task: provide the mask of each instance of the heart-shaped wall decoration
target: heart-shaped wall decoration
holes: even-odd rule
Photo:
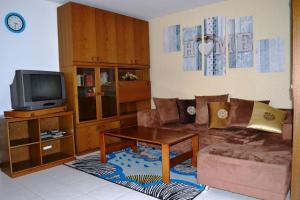
[[[206,56],[210,54],[212,51],[214,47],[214,43],[211,41],[212,42],[203,43],[199,44],[198,49],[200,52]]]

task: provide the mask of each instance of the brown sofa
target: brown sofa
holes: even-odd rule
[[[202,184],[262,199],[271,200],[284,200],[290,187],[291,149],[292,127],[292,117],[291,110],[287,110],[288,114],[284,124],[284,129],[282,134],[277,134],[245,128],[209,129],[204,125],[175,123],[166,125],[160,125],[158,113],[155,109],[148,111],[142,111],[138,113],[138,124],[139,126],[169,129],[181,131],[190,131],[199,133],[199,144],[200,150],[198,154],[197,175],[197,181]],[[183,153],[191,149],[191,141],[185,141],[171,147],[172,150],[178,153]]]

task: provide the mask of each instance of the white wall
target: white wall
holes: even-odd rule
[[[18,69],[46,70],[55,71],[59,71],[58,46],[57,21],[57,14],[56,9],[60,4],[43,0],[0,0],[0,116],[6,110],[10,110],[11,108],[9,85],[13,79],[15,70]],[[21,14],[26,19],[26,27],[24,31],[18,34],[10,32],[6,27],[3,20],[8,12],[16,12]]]
[[[197,8],[150,20],[150,44],[151,66],[151,74],[152,96],[157,97],[169,97],[192,98],[196,95],[213,95],[229,93],[231,97],[259,100],[270,99],[272,105],[278,107],[287,108],[291,108],[290,91],[290,21],[289,0],[228,0],[223,2]],[[274,73],[257,73],[255,67],[248,68],[230,69],[227,67],[225,76],[213,77],[205,77],[203,71],[193,72],[183,72],[182,67],[183,55],[182,51],[174,53],[165,53],[163,50],[163,28],[172,25],[180,24],[181,28],[199,25],[203,25],[204,18],[212,16],[224,16],[228,18],[232,18],[242,16],[253,16],[254,49],[257,40],[276,37],[280,37],[284,39],[285,47],[285,71]],[[255,63],[255,53],[254,55],[254,65]]]

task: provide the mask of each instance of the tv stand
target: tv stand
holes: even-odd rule
[[[48,111],[52,112],[54,109],[44,109],[46,110],[30,111],[27,112],[36,114],[30,117],[20,117],[0,118],[0,157],[2,164],[2,171],[12,177],[16,177],[51,167],[68,162],[74,159],[74,146],[73,113],[69,111],[65,111],[50,113]],[[45,132],[50,132],[50,137],[45,137]],[[61,107],[60,109],[65,109],[65,107]],[[27,111],[20,111],[24,113]],[[41,113],[45,113],[42,116]]]
[[[46,108],[48,109],[31,110],[27,111],[25,110],[21,110],[5,111],[4,114],[5,117],[10,117],[25,118],[39,116],[47,114],[62,112],[67,110],[67,107],[65,106],[58,106],[60,107]]]

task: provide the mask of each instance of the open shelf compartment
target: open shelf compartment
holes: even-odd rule
[[[43,141],[41,146],[42,156],[42,162],[43,164],[47,164],[53,162],[58,161],[63,159],[72,157],[74,155],[74,151],[72,143],[73,143],[73,137],[66,137],[56,140],[47,141]]]
[[[72,123],[68,123],[72,120],[72,115],[61,115],[63,116],[58,116],[46,118],[41,118],[40,121],[40,128],[41,132],[49,131],[53,130],[57,130],[65,132],[64,136],[60,138],[71,136],[73,133],[73,128]],[[51,138],[49,139],[43,139],[42,141],[52,140],[55,139],[59,139],[57,138]]]
[[[39,142],[39,126],[38,119],[34,119],[30,120],[18,121],[10,122],[8,123],[9,133],[10,143],[10,147],[16,147],[24,145],[32,144],[38,142]]]
[[[11,154],[12,170],[13,172],[17,172],[32,168],[41,164],[40,149],[40,145],[39,143],[37,144],[26,145],[19,147],[18,147],[11,149]]]

